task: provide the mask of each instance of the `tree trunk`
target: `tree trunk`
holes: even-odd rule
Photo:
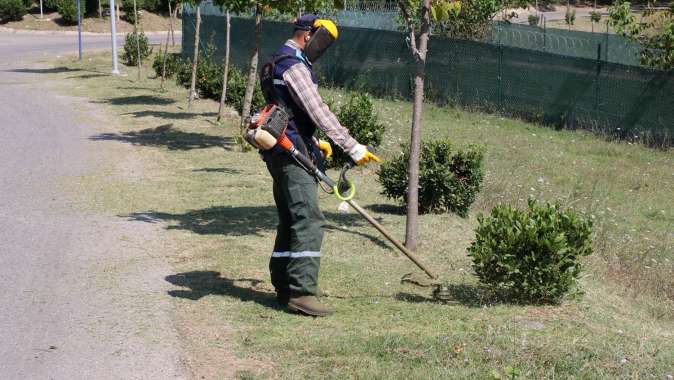
[[[138,77],[138,81],[142,80],[141,79],[141,75],[142,66],[140,48],[140,43],[138,29],[139,31],[139,21],[137,7],[137,2],[138,1],[134,0],[134,21],[135,19],[134,26],[134,31],[136,39],[137,51],[137,59]]]
[[[102,19],[103,17],[102,10],[102,6],[101,1],[103,0],[98,0],[98,17]]]
[[[120,7],[119,2],[116,2],[116,22],[118,22],[119,24],[120,18]]]
[[[171,5],[169,0],[168,4],[169,6],[169,23],[171,38],[172,46],[175,46],[175,42],[174,29],[173,20],[177,19],[177,17],[178,7],[181,5],[178,3],[176,3],[176,7],[173,11],[172,13],[171,9]]]
[[[430,27],[430,0],[423,0],[421,15],[421,33],[419,38],[418,51],[413,53],[416,55],[416,68],[414,86],[413,116],[410,141],[410,153],[408,165],[407,221],[406,219],[406,227],[405,244],[408,249],[415,251],[417,247],[418,237],[418,216],[419,206],[418,197],[421,128],[423,108],[424,92],[425,68]]]
[[[242,133],[246,125],[246,123],[250,115],[252,100],[256,83],[257,75],[258,55],[260,43],[261,29],[261,22],[262,12],[261,7],[257,4],[255,15],[255,40],[253,52],[252,52],[250,61],[249,72],[241,113],[241,125]]]
[[[166,65],[168,52],[168,48],[170,35],[170,31],[168,31],[167,34],[165,46],[163,55],[162,70],[161,76],[160,89],[164,90],[164,84],[166,76]],[[171,13],[169,8],[169,18],[170,16],[171,18]],[[170,7],[170,1],[169,3],[169,7]]]
[[[197,5],[196,10],[196,23],[194,43],[193,60],[191,80],[190,90],[188,104],[188,109],[190,109],[193,101],[196,90],[196,76],[198,60],[199,44],[200,25],[201,21],[200,10],[200,5]]]
[[[171,7],[171,3],[172,2],[168,1],[169,15],[169,25],[170,27],[167,33],[166,41],[163,58],[162,67],[162,71],[160,87],[163,91],[164,87],[164,84],[166,76],[166,64],[167,60],[168,50],[169,39],[171,35],[172,25],[172,21],[173,13]]]
[[[227,93],[228,71],[229,67],[230,51],[230,41],[231,19],[229,11],[227,11],[226,16],[226,35],[225,56],[223,68],[223,84],[222,91],[218,113],[217,121],[220,121],[224,115],[224,106],[226,98]]]

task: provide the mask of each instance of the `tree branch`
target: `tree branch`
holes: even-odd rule
[[[415,60],[419,61],[421,57],[416,45],[416,38],[414,29],[414,25],[411,20],[411,17],[408,10],[406,5],[403,0],[398,0],[398,3],[403,15],[409,34],[408,38],[409,42],[409,47],[413,56]]]

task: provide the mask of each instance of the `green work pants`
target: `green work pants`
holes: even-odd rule
[[[320,252],[323,236],[324,217],[319,208],[318,201],[316,180],[303,169],[287,154],[275,154],[267,158],[267,167],[273,179],[273,193],[279,220],[275,242],[270,264],[271,282],[278,292],[291,291],[307,295],[317,295],[318,274],[320,266]]]

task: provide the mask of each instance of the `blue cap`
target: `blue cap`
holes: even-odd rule
[[[295,20],[294,24],[295,30],[302,30],[311,31],[314,27],[314,22],[320,17],[316,14],[305,14]]]

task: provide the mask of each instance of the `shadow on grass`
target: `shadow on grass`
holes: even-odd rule
[[[236,143],[232,138],[210,135],[199,133],[181,131],[173,128],[172,124],[166,124],[158,127],[135,131],[120,133],[105,133],[89,137],[92,141],[118,141],[138,145],[158,147],[165,147],[171,150],[182,150],[201,149],[215,147],[221,147],[228,150]]]
[[[102,101],[96,101],[96,103],[106,103],[114,105],[169,105],[175,103],[175,100],[152,95],[139,95],[135,96],[126,96],[110,98]]]
[[[223,167],[221,168],[209,168],[193,169],[192,172],[217,173],[232,174],[240,174],[240,170],[231,168],[227,168]]]
[[[74,69],[63,66],[58,67],[48,68],[41,69],[33,68],[23,68],[17,69],[5,70],[5,72],[27,73],[40,74],[51,74],[60,73],[73,72],[84,71],[80,69]]]
[[[67,79],[88,79],[102,77],[107,77],[111,75],[112,74],[95,73],[90,74],[76,75],[75,75],[64,78]]]
[[[152,211],[136,213],[121,216],[133,221],[140,221],[149,223],[168,222],[167,229],[185,230],[204,235],[212,235],[210,234],[235,236],[254,235],[262,236],[263,233],[275,230],[278,223],[277,211],[275,206],[243,206],[237,207],[216,206],[203,209],[195,210],[180,214],[175,214]],[[325,226],[325,230],[336,230],[365,237],[381,247],[388,248],[387,244],[377,237],[362,232],[335,226],[347,224],[355,228],[362,227],[363,223],[359,216],[352,214],[329,213],[324,213],[329,224]]]
[[[453,304],[457,303],[469,307],[478,308],[495,305],[503,302],[496,292],[484,286],[473,284],[447,284],[449,297],[447,301],[438,300],[431,296],[427,297],[417,294],[402,292],[398,293],[395,298],[402,301],[414,303],[424,303],[428,302]],[[429,294],[433,291],[433,287],[427,287]]]
[[[192,271],[166,276],[165,280],[170,283],[177,286],[188,288],[188,290],[172,290],[168,291],[169,296],[193,300],[198,300],[205,296],[214,295],[219,295],[226,296],[238,299],[244,302],[254,302],[266,307],[274,308],[278,308],[275,299],[275,293],[260,291],[253,288],[264,281],[256,279],[243,278],[239,279],[229,279],[221,276],[220,272],[212,271]],[[249,286],[243,286],[236,284],[240,282],[246,282],[250,284]]]
[[[406,208],[403,206],[387,204],[372,204],[364,206],[367,209],[374,212],[383,214],[402,215],[406,215]]]
[[[171,120],[176,119],[189,119],[202,116],[203,117],[213,117],[217,115],[216,112],[171,112],[166,111],[146,110],[141,111],[137,111],[125,113],[122,115],[131,115],[137,118],[147,117],[151,117],[162,118]]]

